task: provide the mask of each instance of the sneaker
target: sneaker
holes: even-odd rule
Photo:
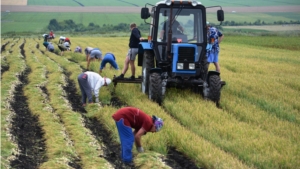
[[[120,74],[122,75],[117,76],[115,79],[124,79],[124,74]]]
[[[131,80],[135,80],[135,76],[131,76],[130,79]]]

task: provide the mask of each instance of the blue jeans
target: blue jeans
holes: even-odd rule
[[[115,60],[113,55],[109,53],[107,53],[104,57],[100,65],[100,70],[101,70],[105,67],[106,63],[110,63],[112,67],[114,67],[117,71],[119,68]]]
[[[132,162],[132,149],[134,141],[134,136],[131,127],[125,126],[124,124],[124,120],[123,118],[117,122],[116,123],[116,124],[118,131],[120,139],[121,145],[121,157],[123,162],[128,163]]]

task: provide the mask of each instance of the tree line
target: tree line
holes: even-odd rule
[[[255,20],[257,21],[251,22],[246,22],[248,21],[241,22],[229,21],[225,21],[221,24],[224,26],[246,26],[257,25],[255,26],[262,25],[281,25],[285,24],[283,25],[290,24],[300,24],[300,20],[296,21],[290,20],[289,22],[285,21],[274,21],[273,23],[269,23],[259,19]]]
[[[120,23],[116,25],[108,24],[104,24],[101,26],[93,23],[89,23],[88,26],[86,26],[80,23],[81,24],[77,24],[72,20],[70,19],[59,22],[55,19],[51,19],[47,27],[48,30],[58,31],[85,32],[96,32],[100,33],[119,32],[128,32],[129,30],[129,24],[127,23]],[[275,21],[272,23],[266,23],[266,22],[259,19],[253,22],[249,22],[245,21],[246,22],[225,21],[222,24],[222,26],[237,26],[256,25],[274,25],[293,24],[300,24],[300,21],[293,21],[291,20],[290,22],[284,21]],[[138,27],[142,32],[146,32],[149,31],[149,24],[143,23],[141,23]],[[192,23],[188,23],[192,25],[194,24]],[[222,27],[218,28],[222,29]]]
[[[120,23],[116,25],[108,24],[104,24],[101,26],[93,23],[89,23],[88,26],[86,26],[80,23],[81,24],[77,24],[72,20],[66,20],[59,22],[55,19],[51,19],[47,27],[48,30],[58,31],[62,31],[81,32],[90,32],[97,31],[98,33],[117,32],[128,32],[129,30],[129,23]],[[149,26],[150,25],[141,23],[138,27],[141,31],[147,31],[149,30]]]

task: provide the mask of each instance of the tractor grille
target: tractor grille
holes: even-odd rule
[[[195,61],[195,48],[193,47],[179,47],[178,50],[178,62],[190,62],[194,63]]]

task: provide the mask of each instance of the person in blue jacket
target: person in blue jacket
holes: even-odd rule
[[[99,74],[103,72],[101,71],[106,67],[104,66],[108,63],[110,63],[111,66],[109,67],[112,68],[112,67],[117,70],[119,69],[117,62],[116,64],[116,59],[113,53],[108,52],[108,53],[105,54],[103,59],[100,65]]]

